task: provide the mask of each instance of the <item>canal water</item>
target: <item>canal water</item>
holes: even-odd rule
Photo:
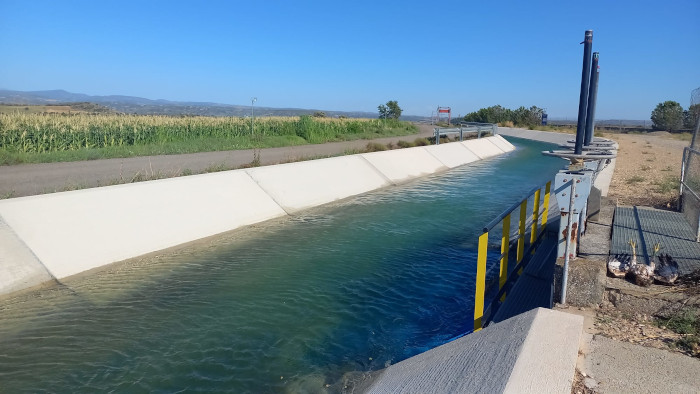
[[[482,226],[534,187],[551,180],[563,163],[558,159],[539,155],[549,145],[515,139],[516,151],[414,182],[346,200],[292,217],[265,223],[173,251],[112,266],[104,271],[72,280],[60,286],[39,290],[0,302],[0,392],[141,392],[218,391],[263,393],[270,392],[323,392],[340,387],[350,373],[378,370],[446,342],[472,330],[476,242]]]

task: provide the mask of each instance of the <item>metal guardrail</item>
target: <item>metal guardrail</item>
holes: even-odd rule
[[[680,197],[681,211],[684,215],[695,232],[696,238],[696,242],[700,242],[700,151],[696,150],[691,147],[685,147],[683,153],[680,184]]]
[[[533,253],[540,241],[547,223],[551,186],[551,181],[544,184],[544,197],[542,207],[542,213],[540,213],[540,199],[542,190],[541,186],[533,189],[520,201],[514,204],[486,225],[483,230],[483,234],[479,236],[475,293],[474,324],[474,331],[480,330],[487,322],[492,310],[485,315],[485,305],[488,247],[489,232],[495,227],[502,222],[501,250],[499,272],[499,291],[489,305],[490,310],[494,302],[501,303],[506,299],[506,285],[516,280],[520,275],[524,267],[524,256],[528,253]],[[515,274],[508,278],[508,267],[511,250],[511,233],[510,229],[511,215],[519,207],[519,217],[516,253],[516,266],[510,271]],[[533,196],[532,218],[529,247],[526,252],[525,248],[526,228],[528,199]]]
[[[493,135],[496,135],[497,128],[497,124],[469,122],[461,122],[459,127],[447,128],[434,128],[434,134],[436,142],[436,145],[439,144],[440,137],[452,134],[460,134],[460,141],[463,141],[464,134],[477,133],[477,138],[481,138],[483,132],[489,132]]]

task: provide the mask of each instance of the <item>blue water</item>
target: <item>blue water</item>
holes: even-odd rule
[[[90,392],[101,391],[138,392],[142,391],[319,392],[342,389],[353,372],[374,371],[441,344],[472,329],[476,239],[483,226],[533,187],[551,180],[561,165],[559,159],[544,157],[538,152],[551,146],[515,139],[517,151],[412,183],[357,197],[296,216],[255,226],[170,252],[115,265],[106,271],[76,279],[58,286],[0,302],[0,392]]]

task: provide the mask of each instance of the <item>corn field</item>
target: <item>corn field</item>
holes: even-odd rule
[[[10,152],[39,153],[101,148],[119,146],[159,144],[209,138],[222,139],[251,136],[251,118],[231,117],[185,117],[146,115],[129,115],[113,114],[105,115],[83,114],[29,114],[18,112],[7,114],[0,114],[0,149]],[[318,143],[340,139],[346,134],[380,133],[387,128],[405,128],[413,127],[399,121],[372,119],[351,119],[315,118],[308,116],[299,117],[265,117],[255,118],[254,129],[256,136],[298,136],[310,143]]]

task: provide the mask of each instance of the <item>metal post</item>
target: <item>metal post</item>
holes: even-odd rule
[[[566,298],[568,275],[568,267],[571,253],[570,253],[572,233],[572,228],[574,205],[576,178],[572,177],[571,182],[570,198],[568,219],[567,230],[568,228],[566,239],[565,257],[562,280],[561,299],[561,304],[566,304]]]
[[[499,282],[499,290],[504,286],[507,280],[508,272],[508,266],[510,243],[510,219],[511,215],[509,212],[504,218],[502,224],[502,230],[501,253],[500,269]],[[501,298],[501,301],[505,301],[506,293],[504,292]]]
[[[532,219],[531,232],[530,245],[534,244],[537,239],[538,235],[539,211],[540,197],[541,193],[541,189],[538,189],[534,195],[533,208]],[[533,255],[535,252],[534,247],[532,251]]]
[[[598,69],[599,53],[594,51],[591,72],[591,76],[590,80],[588,100],[586,120],[585,131],[585,138],[584,145],[589,146],[593,138],[595,121],[595,113],[597,97],[598,83],[599,71]]]
[[[581,86],[579,106],[577,128],[575,148],[574,153],[578,155],[582,154],[582,149],[585,135],[585,126],[589,88],[591,61],[592,37],[592,30],[587,30],[585,33],[585,37],[583,42],[584,46],[584,51]]]
[[[488,232],[484,232],[479,238],[478,245],[477,270],[476,275],[475,298],[474,321],[474,331],[477,331],[481,329],[483,325],[484,304],[485,292],[486,268],[487,256],[488,236]]]
[[[252,99],[251,97],[251,135],[255,134],[254,133],[254,104],[257,100],[256,96],[255,98],[254,96]]]
[[[435,135],[436,145],[439,145],[439,128],[434,128]]]
[[[541,226],[540,228],[543,230],[546,230],[546,226],[548,219],[549,209],[550,193],[551,185],[551,181],[549,181],[546,185],[544,198],[543,209],[543,216]]]

